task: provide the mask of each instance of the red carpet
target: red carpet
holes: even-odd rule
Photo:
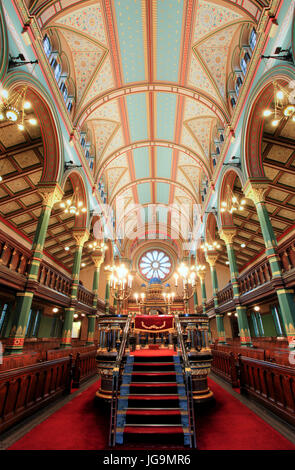
[[[131,356],[144,357],[149,357],[168,356],[173,356],[177,354],[176,351],[172,350],[168,349],[144,349],[136,351],[131,352],[130,354]]]
[[[197,417],[197,435],[198,449],[204,450],[295,450],[295,446],[288,441],[270,426],[222,388],[210,379],[210,387],[213,391],[216,399],[216,404]],[[38,425],[13,445],[9,448],[15,450],[91,450],[108,449],[108,432],[109,410],[101,404],[95,405],[94,396],[99,384],[95,383],[42,423]],[[119,449],[169,449],[168,445],[160,446],[139,444],[135,446],[118,446]]]

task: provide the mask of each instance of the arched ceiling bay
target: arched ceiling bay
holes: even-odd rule
[[[191,200],[200,201],[200,184],[205,173],[209,177],[212,170],[211,149],[214,129],[226,126],[230,118],[226,93],[226,86],[231,67],[232,51],[238,42],[241,29],[246,22],[258,23],[261,11],[258,1],[237,2],[233,0],[97,0],[81,1],[58,0],[49,2],[33,2],[31,12],[37,14],[39,25],[45,31],[51,28],[57,33],[61,44],[72,52],[69,60],[71,77],[75,83],[76,97],[74,123],[90,130],[95,151],[95,176],[103,174],[106,181],[109,200],[114,200],[124,187],[128,189],[132,203],[168,205],[181,200],[184,194],[191,194]],[[148,145],[136,145],[143,141]]]

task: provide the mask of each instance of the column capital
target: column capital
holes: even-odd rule
[[[248,180],[243,188],[243,191],[246,197],[250,199],[256,204],[261,203],[265,201],[265,193],[268,188],[268,184],[266,179],[262,179],[264,180],[259,182],[258,181],[252,182]]]
[[[220,254],[216,252],[212,252],[210,253],[206,253],[206,260],[209,264],[211,268],[214,267],[217,261],[219,255]]]
[[[197,274],[202,282],[205,280],[206,275],[206,271],[204,270],[202,271],[198,271]]]
[[[220,238],[224,241],[226,245],[231,245],[233,242],[235,235],[236,237],[237,229],[235,228],[223,228],[219,234]]]
[[[43,201],[43,205],[52,208],[55,203],[61,200],[63,196],[63,192],[61,188],[58,184],[49,184],[47,185],[42,185],[38,186],[38,191]]]
[[[84,243],[88,240],[89,236],[90,235],[88,230],[79,230],[79,229],[73,231],[73,237],[76,243],[76,246],[79,248],[83,247]]]
[[[100,251],[96,251],[91,254],[91,258],[94,264],[97,269],[100,268],[101,265],[104,261],[104,252]]]

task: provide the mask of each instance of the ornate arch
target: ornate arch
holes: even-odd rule
[[[273,79],[280,80],[283,84],[290,80],[294,80],[295,76],[294,69],[290,65],[274,66],[268,73],[264,75],[259,83],[253,91],[249,99],[249,103],[246,109],[243,124],[243,128],[246,132],[243,134],[241,143],[243,168],[244,172],[248,178],[260,179],[265,180],[265,175],[262,160],[262,138],[264,122],[263,110],[269,106],[273,99]]]
[[[44,150],[44,164],[40,184],[56,183],[60,183],[64,158],[62,140],[62,134],[57,113],[51,98],[41,84],[31,75],[25,72],[17,73],[14,72],[8,75],[2,85],[8,89],[17,89],[24,86],[28,87],[26,96],[32,104],[33,109],[37,111],[36,115],[40,126]]]
[[[90,215],[89,214],[89,197],[86,184],[85,177],[83,173],[77,169],[71,169],[73,170],[68,170],[64,173],[63,178],[61,184],[62,189],[64,190],[65,185],[68,179],[70,180],[74,191],[76,191],[79,199],[83,202],[83,206],[86,207],[87,211],[75,217],[75,222],[74,227],[75,229],[79,228],[80,229],[87,228],[89,224]]]
[[[226,189],[228,185],[232,189],[233,189],[236,178],[240,178],[239,179],[243,187],[245,183],[245,179],[241,171],[234,167],[229,167],[222,171],[221,177],[221,181],[219,187],[218,195],[217,200],[217,208],[219,216],[219,227],[230,227],[234,226],[233,218],[231,213],[225,212],[221,212],[221,202],[225,199]]]

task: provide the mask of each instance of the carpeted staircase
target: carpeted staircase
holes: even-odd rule
[[[121,444],[138,440],[144,442],[153,438],[164,443],[168,438],[171,443],[189,445],[189,421],[187,409],[187,401],[183,379],[180,357],[176,355],[162,355],[149,356],[145,355],[128,356],[125,366],[118,401],[116,443]]]

